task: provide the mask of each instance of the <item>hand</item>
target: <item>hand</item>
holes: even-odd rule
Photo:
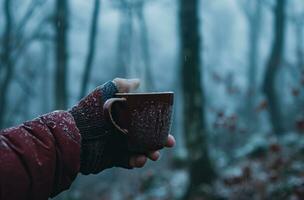
[[[139,79],[123,79],[117,78],[112,81],[108,82],[103,85],[98,87],[87,96],[85,97],[69,111],[73,116],[77,126],[81,135],[81,155],[80,172],[83,174],[95,174],[100,172],[105,169],[113,167],[121,167],[129,169],[133,168],[142,167],[144,166],[148,158],[154,161],[158,160],[160,156],[160,151],[151,152],[145,155],[134,154],[128,150],[128,143],[127,136],[122,134],[117,131],[113,130],[112,125],[106,120],[102,111],[104,103],[109,99],[113,97],[117,92],[124,93],[130,92],[139,87]],[[169,135],[166,145],[166,147],[173,147],[175,144],[175,140],[173,136]]]
[[[130,166],[133,167],[140,168],[144,166],[147,161],[147,157],[148,158],[153,161],[157,161],[158,160],[160,156],[160,152],[158,151],[153,151],[155,152],[151,152],[147,155],[134,155],[130,158],[129,163]],[[170,148],[174,147],[175,143],[175,140],[173,136],[169,134],[167,142],[165,145],[165,147]]]
[[[126,156],[128,156],[130,157],[128,163],[129,167],[131,168],[135,167],[136,168],[140,168],[144,166],[147,161],[148,158],[153,161],[157,161],[158,160],[160,156],[160,152],[158,151],[150,152],[150,153],[146,155],[133,155],[129,151]],[[131,92],[135,90],[139,87],[140,82],[139,79],[125,79],[117,78],[113,80],[117,88],[118,92],[122,93],[126,93]],[[171,135],[169,135],[168,138],[167,142],[165,145],[165,147],[170,148],[174,146],[175,144],[175,138]],[[128,155],[130,153],[131,155]]]

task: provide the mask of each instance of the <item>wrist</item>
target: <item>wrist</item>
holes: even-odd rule
[[[103,110],[103,106],[106,101],[114,96],[118,92],[117,88],[113,82],[110,81],[98,87],[92,92],[87,96],[83,98],[80,102],[69,111],[73,116],[77,126],[80,132],[81,138],[81,163],[80,172],[84,174],[94,173],[98,171],[102,163],[103,150],[109,134],[110,127],[104,118]]]

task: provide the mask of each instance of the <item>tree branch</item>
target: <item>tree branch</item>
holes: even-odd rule
[[[43,40],[48,40],[52,41],[53,39],[54,38],[50,35],[45,33],[46,34],[41,33],[42,28],[45,24],[46,19],[41,20],[41,21],[30,35],[29,37],[23,39],[18,43],[14,44],[17,46],[14,46],[15,53],[12,55],[10,55],[14,57],[11,58],[14,63],[18,60],[19,56],[23,53],[27,46],[28,46],[34,41],[38,39]]]
[[[98,19],[100,8],[100,0],[95,0],[93,11],[91,22],[91,27],[88,45],[88,52],[87,57],[85,62],[83,79],[82,82],[80,94],[80,98],[81,98],[85,95],[88,85],[91,71],[95,54],[96,46],[96,41],[98,29]]]
[[[37,3],[37,0],[32,0],[28,8],[27,9],[27,10],[22,18],[22,19],[18,26],[17,25],[16,32],[17,34],[22,32],[22,29],[26,26],[28,22],[34,14],[37,8],[41,6],[45,3],[46,3],[47,0],[39,0]]]

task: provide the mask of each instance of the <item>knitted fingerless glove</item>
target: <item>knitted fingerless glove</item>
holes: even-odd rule
[[[103,111],[103,106],[106,101],[114,96],[114,94],[118,92],[117,88],[113,82],[109,81],[103,85],[98,87],[91,93],[83,99],[69,111],[73,116],[81,135],[81,157],[80,172],[83,174],[98,173],[104,169],[116,166],[131,168],[128,164],[130,155],[127,150],[127,141],[126,136],[117,132],[109,122],[105,118]]]

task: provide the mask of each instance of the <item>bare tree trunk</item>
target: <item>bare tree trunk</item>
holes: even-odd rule
[[[40,73],[41,73],[42,81],[41,87],[42,95],[42,100],[41,109],[42,113],[50,112],[51,108],[49,89],[50,87],[50,69],[49,65],[50,61],[49,54],[51,48],[50,47],[48,42],[43,42],[43,49],[44,51],[42,57],[42,65]]]
[[[281,134],[285,131],[282,122],[279,104],[278,97],[276,93],[276,85],[275,83],[277,72],[279,68],[282,61],[284,45],[285,37],[285,27],[286,19],[285,14],[286,0],[277,0],[277,4],[275,9],[274,18],[275,16],[274,23],[274,28],[275,34],[271,54],[266,67],[266,71],[264,79],[263,87],[263,91],[268,101],[269,106],[269,110],[270,120],[275,134]]]
[[[191,199],[191,197],[198,189],[203,184],[210,184],[213,180],[215,176],[215,173],[211,163],[208,151],[208,146],[206,134],[204,98],[204,91],[201,85],[200,57],[201,49],[200,44],[201,40],[199,30],[198,7],[198,0],[180,0],[180,11],[179,15],[180,19],[181,55],[182,60],[181,67],[181,74],[183,101],[184,135],[189,156],[189,161],[190,185],[184,199]]]
[[[296,48],[297,56],[297,62],[298,70],[300,73],[300,82],[299,80],[300,87],[304,85],[304,83],[301,83],[303,80],[304,82],[304,35],[304,23],[303,19],[304,17],[304,13],[299,17],[300,19],[296,21],[295,28],[297,44]],[[302,114],[304,118],[304,88],[302,88],[302,94],[295,103],[300,106],[298,106],[300,113],[302,113]]]
[[[130,67],[131,59],[131,54],[132,34],[132,12],[128,4],[125,0],[122,0],[120,8],[121,8],[121,13],[119,29],[118,34],[117,61],[117,76],[124,77],[127,75],[128,67]]]
[[[0,62],[1,67],[0,70],[4,71],[4,73],[3,80],[0,80],[0,128],[1,130],[4,126],[4,120],[7,109],[7,101],[8,91],[10,84],[12,80],[14,67],[13,63],[11,59],[12,47],[11,49],[12,37],[12,20],[11,5],[11,1],[9,0],[5,0],[3,8],[4,10],[5,23],[6,23],[4,32],[3,45],[3,53],[2,58]]]
[[[55,49],[56,59],[55,80],[55,109],[65,109],[67,106],[67,89],[68,91],[67,84],[68,52],[67,48],[68,38],[67,34],[68,26],[68,0],[56,0],[55,19],[54,25],[56,34]]]
[[[88,45],[88,53],[85,64],[84,68],[85,68],[84,74],[81,87],[80,98],[82,98],[85,94],[87,90],[89,82],[90,75],[92,68],[95,54],[96,46],[96,42],[98,27],[98,18],[100,10],[100,0],[95,0],[94,2],[94,6],[93,10],[90,33]]]
[[[144,73],[145,83],[146,89],[151,90],[154,88],[154,84],[152,76],[151,65],[149,47],[148,32],[145,17],[143,12],[144,10],[144,0],[142,0],[138,3],[137,8],[137,14],[139,22],[140,32],[140,42],[142,51],[144,67]]]
[[[303,39],[304,31],[304,23],[301,23],[302,25],[297,26],[296,36],[297,38],[297,56],[298,64],[297,64],[300,71],[302,71],[304,74],[304,37]]]
[[[259,45],[260,33],[261,25],[262,5],[261,0],[258,0],[254,2],[254,9],[253,13],[248,15],[249,29],[250,29],[249,38],[249,63],[248,78],[247,99],[248,124],[252,124],[253,126],[249,128],[255,127],[254,122],[256,121],[255,108],[256,99],[257,91],[257,81],[256,74],[257,76],[258,58]]]

